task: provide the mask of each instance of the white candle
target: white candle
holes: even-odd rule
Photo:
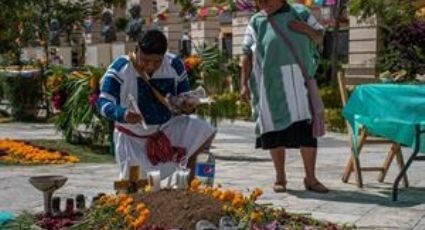
[[[188,188],[189,178],[190,169],[185,168],[181,168],[177,171],[176,178],[176,184],[178,189],[186,189]]]
[[[158,170],[151,170],[153,171],[149,171],[147,174],[149,185],[151,186],[152,192],[156,192],[160,191],[160,181],[161,183],[160,171]]]

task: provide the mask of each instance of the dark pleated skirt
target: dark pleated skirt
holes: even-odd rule
[[[261,148],[266,150],[275,148],[280,147],[290,148],[311,147],[317,147],[317,138],[314,138],[312,134],[312,125],[306,120],[298,122],[292,124],[287,128],[283,130],[265,133],[256,139],[256,148]]]

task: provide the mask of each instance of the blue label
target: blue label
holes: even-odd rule
[[[196,167],[196,175],[202,177],[214,177],[215,169],[215,165],[213,164],[197,164]]]

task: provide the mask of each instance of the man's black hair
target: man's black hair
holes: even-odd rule
[[[167,49],[167,39],[165,35],[160,31],[155,29],[151,29],[153,30],[148,30],[138,42],[138,46],[144,54],[150,55],[152,54],[163,55],[166,53]]]

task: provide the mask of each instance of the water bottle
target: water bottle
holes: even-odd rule
[[[197,156],[196,161],[195,177],[198,179],[204,184],[212,187],[214,183],[215,169],[215,158],[213,154],[209,151],[204,151],[206,152],[202,152]]]

